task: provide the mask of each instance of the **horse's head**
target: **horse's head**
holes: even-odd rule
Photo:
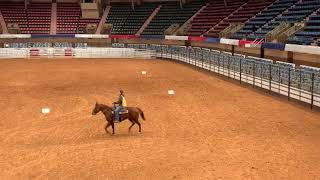
[[[92,112],[92,115],[96,115],[97,113],[101,111],[101,107],[100,104],[99,104],[96,102],[95,106]]]

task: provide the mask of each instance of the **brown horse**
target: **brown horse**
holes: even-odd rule
[[[143,120],[145,120],[144,114],[142,110],[140,108],[136,107],[127,107],[128,113],[120,114],[120,122],[124,121],[124,120],[128,119],[132,124],[129,128],[129,133],[131,129],[135,124],[138,124],[139,128],[139,132],[141,132],[141,125],[138,119],[139,119],[139,113]],[[115,134],[114,127],[114,121],[113,123],[114,117],[114,108],[108,106],[103,104],[96,103],[94,108],[92,112],[92,115],[96,115],[97,113],[101,111],[104,114],[107,121],[107,126],[106,124],[105,129],[106,133],[109,133],[107,129],[110,126],[112,126],[113,134]]]

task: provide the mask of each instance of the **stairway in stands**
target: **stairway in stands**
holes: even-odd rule
[[[113,26],[111,34],[135,34],[140,28],[152,13],[157,7],[157,4],[153,3],[145,3],[139,6],[135,6],[134,11],[129,4],[111,4],[111,7],[109,15],[107,19],[107,23],[111,23]]]
[[[177,24],[182,25],[195,13],[205,4],[205,1],[201,0],[195,0],[188,4],[183,5],[183,7],[181,10],[179,3],[173,2],[169,2],[162,4],[161,8],[159,11],[146,28],[141,34],[144,35],[164,35],[164,31],[168,28],[173,24]]]
[[[191,22],[191,27],[188,32],[188,35],[195,36],[199,36],[201,35],[217,24],[241,6],[241,5],[245,3],[237,0],[229,1],[228,2],[227,7],[225,6],[224,1],[225,0],[218,0],[208,3],[208,4]]]
[[[49,34],[50,30],[51,18],[51,3],[33,3],[28,5],[26,10],[23,2],[0,2],[0,8],[2,12],[4,20],[5,20],[6,24],[11,23],[16,23],[20,26],[21,33],[26,34]]]
[[[320,1],[318,0],[300,0],[300,1],[283,13],[282,14],[282,15],[277,17],[265,25],[255,32],[250,34],[247,39],[264,38],[265,38],[266,34],[270,31],[274,29],[276,27],[282,22],[288,22],[292,24],[296,22],[300,22],[305,20],[306,17],[310,15],[319,8],[320,8]]]
[[[255,31],[270,21],[277,16],[282,13],[293,5],[299,1],[297,0],[278,0],[255,16],[245,23],[244,27],[241,30],[234,34],[233,38],[239,39],[246,38],[246,36]]]
[[[250,18],[254,16],[266,7],[270,5],[273,1],[273,0],[258,1],[256,0],[249,0],[244,6],[235,12],[230,16],[222,21],[216,26],[210,30],[207,34],[207,36],[212,37],[219,37],[219,33],[227,27],[228,27],[230,23],[239,23],[237,22],[243,23],[247,21]]]
[[[93,24],[99,25],[98,24],[100,21],[100,19],[91,19],[81,18],[81,9],[78,3],[57,3],[57,34],[81,34],[85,32],[85,29],[88,23]]]
[[[299,32],[296,33],[294,37],[290,38],[289,39],[289,43],[299,44],[304,45],[309,45],[315,40],[320,38],[320,7],[317,12],[310,16],[306,22],[305,26],[303,31]]]

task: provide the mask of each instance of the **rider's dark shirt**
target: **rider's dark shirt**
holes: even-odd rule
[[[118,103],[120,106],[124,106],[122,104],[123,99],[121,98],[123,98],[121,94],[119,97]]]

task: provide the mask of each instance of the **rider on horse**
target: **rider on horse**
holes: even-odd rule
[[[114,102],[115,105],[116,103],[115,114],[115,118],[114,122],[118,123],[120,119],[120,115],[119,117],[121,111],[127,107],[127,104],[125,99],[123,90],[120,90],[120,93],[119,98],[117,102]]]

